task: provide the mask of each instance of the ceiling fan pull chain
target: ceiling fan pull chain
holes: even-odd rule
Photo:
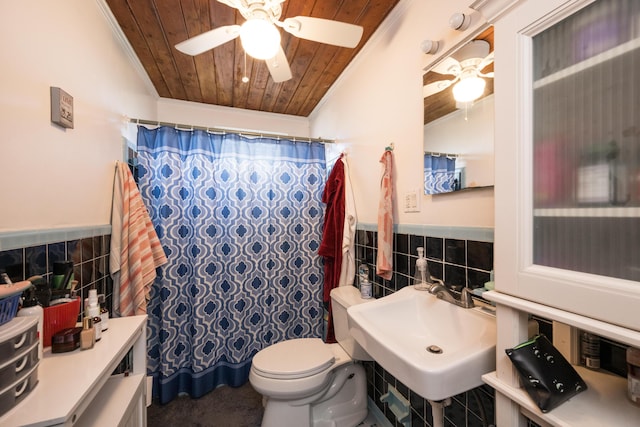
[[[247,67],[246,64],[247,58],[246,60],[247,55],[245,51],[244,54],[244,74],[242,78],[242,82],[244,83],[248,83],[249,81],[249,79],[247,75],[246,76],[246,71]]]

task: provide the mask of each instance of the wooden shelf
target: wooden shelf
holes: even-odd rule
[[[561,427],[599,427],[606,425],[620,427],[637,427],[640,419],[640,407],[636,406],[629,401],[626,394],[627,388],[627,381],[623,378],[602,372],[591,371],[583,367],[575,366],[577,371],[587,384],[588,389],[547,413],[542,413],[523,388],[515,388],[498,379],[495,372],[483,375],[482,379],[489,385],[518,404],[524,409],[523,414],[539,423],[542,422]]]

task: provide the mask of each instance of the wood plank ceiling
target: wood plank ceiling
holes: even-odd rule
[[[355,49],[342,48],[301,39],[281,30],[283,48],[289,61],[293,78],[281,83],[274,83],[264,62],[247,56],[245,69],[245,56],[239,38],[195,57],[184,54],[175,49],[175,44],[217,27],[243,23],[244,19],[237,10],[215,0],[105,0],[161,98],[162,97],[215,105],[307,117],[346,67],[368,40],[399,0],[287,0],[282,4],[283,12],[281,19],[297,16],[311,16],[361,25],[364,29],[363,38]],[[241,82],[245,74],[249,79],[248,83]]]
[[[446,89],[424,99],[424,124],[427,124],[456,110],[456,103],[453,97],[453,85]],[[423,83],[424,85],[441,80],[450,80],[455,77],[451,75],[445,75],[431,71],[423,74]],[[489,51],[493,53],[494,47],[494,32],[493,27],[490,27],[472,40],[483,40],[488,42],[490,46]],[[478,99],[481,99],[493,93],[494,87],[493,82],[494,78],[485,78],[486,82],[485,93]],[[493,71],[493,62],[485,67],[482,71],[486,73]]]

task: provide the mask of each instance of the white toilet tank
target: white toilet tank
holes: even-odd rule
[[[347,308],[353,305],[365,303],[373,300],[361,298],[359,290],[353,286],[340,286],[332,290],[330,294],[332,302],[332,307],[334,330],[336,339],[342,348],[348,353],[350,357],[356,360],[369,361],[373,360],[371,356],[356,342],[350,334],[348,324]]]

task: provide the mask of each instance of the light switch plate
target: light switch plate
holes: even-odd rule
[[[420,212],[420,205],[421,195],[419,189],[413,189],[405,192],[402,200],[403,206],[403,210],[405,213],[412,212]]]

